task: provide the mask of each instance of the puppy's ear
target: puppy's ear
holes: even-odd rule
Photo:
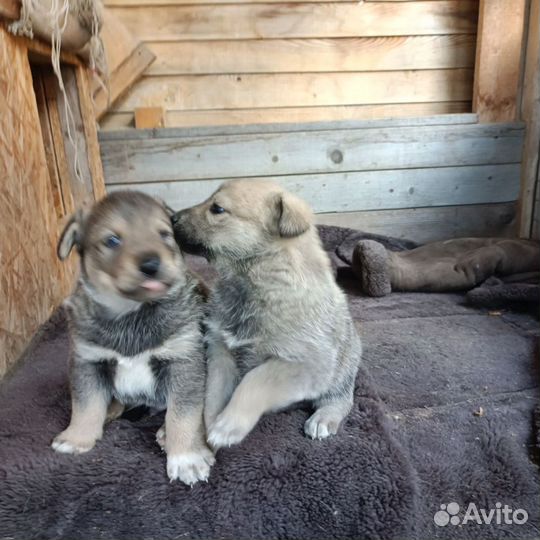
[[[74,246],[76,246],[80,253],[81,247],[83,220],[83,214],[82,210],[78,210],[70,218],[61,234],[57,247],[57,254],[60,260],[65,260],[69,255]]]
[[[312,221],[312,212],[306,202],[299,198],[289,193],[284,193],[277,196],[276,207],[276,213],[278,220],[278,230],[281,237],[286,238],[290,238],[298,236],[304,233],[310,228]]]

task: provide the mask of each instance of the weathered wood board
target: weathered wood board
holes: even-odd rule
[[[474,64],[474,54],[476,38],[475,34],[454,34],[438,36],[409,36],[365,38],[319,39],[296,39],[197,41],[149,42],[148,45],[156,55],[157,59],[144,73],[148,76],[210,74],[259,73],[332,72],[459,68],[471,68]]]
[[[377,72],[345,73],[210,75],[183,76],[181,85],[175,77],[142,78],[129,94],[116,106],[115,111],[130,111],[138,106],[150,106],[162,104],[175,110],[199,110],[280,107],[296,107],[368,104],[450,101],[463,101],[469,99],[472,93],[473,71],[470,67],[450,70],[391,71]],[[394,90],[399,87],[399,94]]]
[[[309,201],[315,213],[405,208],[504,202],[516,200],[518,193],[519,164],[505,164],[462,167],[441,167],[435,170],[428,168],[337,173],[333,174],[305,175],[300,174],[271,177],[287,189]],[[179,209],[194,205],[206,199],[223,182],[219,178],[205,181],[196,180],[173,182],[118,184],[108,184],[109,192],[118,189],[136,189],[160,197],[172,208]]]
[[[519,193],[520,164],[524,129],[521,123],[478,124],[476,114],[426,118],[285,125],[118,131],[101,133],[102,158],[109,190],[138,189],[161,198],[177,210],[205,200],[226,178],[271,178],[306,199],[318,214],[320,222],[356,226],[370,231],[411,237],[420,241],[466,234],[509,234],[513,228],[514,205]],[[423,230],[429,223],[432,230]]]
[[[515,229],[513,225],[516,214],[516,203],[500,203],[498,204],[485,204],[406,209],[322,214],[317,215],[317,222],[323,224],[350,227],[376,234],[393,236],[398,238],[411,239],[422,243],[461,237],[510,236],[515,236]]]
[[[203,126],[250,126],[254,124],[260,124],[271,125],[294,121],[299,123],[327,121],[356,120],[363,120],[387,118],[405,118],[423,116],[467,113],[471,111],[471,101],[454,101],[450,102],[439,102],[338,106],[266,108],[252,109],[225,109],[190,111],[182,111],[170,110],[166,111],[166,125],[185,128]],[[101,126],[104,131],[134,128],[134,112],[130,111],[109,113],[101,120]]]
[[[101,140],[102,158],[107,184],[244,177],[343,172],[350,171],[477,165],[478,164],[519,163],[521,155],[524,127],[520,124],[470,124],[466,125],[453,125],[313,131],[301,131],[290,133],[268,133],[197,137],[181,137],[138,140]]]
[[[436,2],[366,3],[356,1],[339,3],[285,3],[269,5],[260,4],[178,5],[173,9],[169,6],[110,7],[111,11],[121,19],[133,33],[145,41],[164,41],[212,39],[312,38],[315,27],[317,31],[316,37],[349,37],[450,34],[457,33],[475,34],[478,14],[478,3],[474,0],[441,0]]]
[[[185,0],[109,0],[106,5],[157,57],[138,84],[100,122],[104,129],[128,128],[134,126],[134,108],[164,107],[166,126],[238,125],[292,121],[307,122],[326,120],[381,118],[471,112],[478,0],[418,0],[389,2],[343,1],[281,1],[211,0],[199,3]]]

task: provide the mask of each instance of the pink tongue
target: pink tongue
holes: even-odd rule
[[[156,280],[144,280],[146,281],[142,282],[141,287],[150,291],[162,291],[165,289],[165,285],[161,282]]]

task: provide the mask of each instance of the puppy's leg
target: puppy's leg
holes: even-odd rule
[[[114,398],[109,405],[107,411],[106,422],[110,422],[120,417],[123,413],[125,409],[125,405]]]
[[[302,400],[315,398],[320,392],[308,366],[279,359],[271,359],[247,373],[234,392],[228,404],[209,430],[208,441],[213,447],[217,448],[238,443],[249,433],[263,414],[267,412],[280,409]]]
[[[304,426],[305,434],[313,439],[322,439],[337,433],[339,427],[342,421],[349,413],[353,405],[354,382],[357,369],[354,359],[350,364],[346,364],[348,368],[347,372],[343,374],[342,380],[329,391],[314,401],[315,408],[315,412],[306,422]]]
[[[334,396],[327,396],[315,401],[316,412],[306,421],[304,428],[305,434],[313,439],[322,439],[337,433],[339,427],[342,421],[348,414],[352,407],[352,399]]]
[[[207,351],[208,372],[207,377],[204,415],[205,425],[207,429],[213,424],[220,412],[224,409],[230,398],[237,384],[238,378],[238,370],[234,359],[230,352],[223,342],[219,341],[209,341]]]
[[[89,451],[101,437],[103,432],[103,426],[107,416],[107,410],[110,400],[110,394],[107,387],[100,379],[98,371],[100,367],[94,363],[73,363],[71,373],[71,385],[72,407],[71,421],[68,428],[55,437],[52,443],[52,448],[58,452],[75,454]]]
[[[206,444],[203,417],[204,389],[204,377],[203,360],[201,351],[200,365],[202,373],[184,373],[185,369],[181,361],[172,363],[169,395],[165,420],[164,444],[167,455],[167,472],[171,481],[180,480],[188,485],[192,485],[198,481],[208,479],[211,467],[215,461],[214,455]]]

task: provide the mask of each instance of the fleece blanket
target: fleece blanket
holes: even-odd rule
[[[354,409],[335,438],[314,442],[303,437],[302,426],[310,413],[308,405],[266,416],[241,445],[220,451],[209,482],[190,487],[167,481],[164,456],[153,438],[163,418],[143,410],[131,411],[107,426],[103,438],[90,453],[74,457],[55,453],[48,447],[53,436],[67,425],[69,414],[67,367],[69,347],[65,321],[61,309],[39,332],[16,370],[0,386],[0,539],[147,539],[200,538],[238,539],[279,538],[318,539],[539,538],[538,415],[538,366],[535,360],[539,333],[538,322],[531,314],[501,311],[489,312],[466,306],[462,294],[393,294],[383,298],[364,298],[356,288],[355,279],[334,252],[352,231],[330,227],[321,229],[323,241],[333,260],[340,283],[347,293],[351,309],[364,343],[364,363],[357,379]],[[201,259],[189,260],[195,269],[212,279],[212,272]]]

